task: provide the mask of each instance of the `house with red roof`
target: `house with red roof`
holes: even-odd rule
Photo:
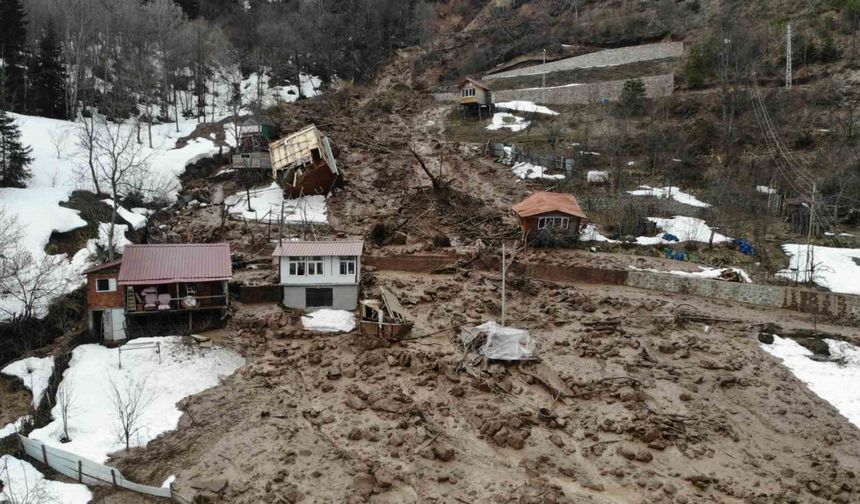
[[[517,217],[526,243],[539,243],[545,245],[555,243],[572,242],[577,240],[582,229],[587,223],[587,218],[575,197],[570,194],[539,191],[534,193],[519,203],[515,204],[512,208]]]
[[[90,330],[103,341],[121,341],[133,336],[131,329],[151,329],[145,334],[150,334],[162,327],[174,333],[187,323],[190,329],[196,314],[198,319],[222,318],[229,305],[228,283],[232,277],[232,265],[229,245],[225,243],[211,244],[154,244],[126,246],[122,259],[91,268],[84,272],[87,279],[87,295]]]

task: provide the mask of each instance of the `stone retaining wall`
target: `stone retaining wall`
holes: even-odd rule
[[[617,101],[620,97],[625,80],[614,80],[601,82],[550,87],[502,90],[493,90],[494,102],[521,100],[544,104],[582,104],[595,103],[602,100]],[[672,95],[674,90],[674,74],[669,74],[642,77],[646,90],[646,96],[652,98]],[[434,100],[449,103],[458,103],[459,95],[455,93],[442,93],[432,93]]]
[[[684,42],[668,42],[602,50],[596,52],[559,60],[537,65],[500,72],[483,76],[483,81],[528,75],[539,75],[545,72],[547,73],[585,68],[607,67],[660,59],[682,57],[684,53]]]

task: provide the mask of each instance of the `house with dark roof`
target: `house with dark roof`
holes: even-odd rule
[[[142,329],[141,334],[152,334],[161,327],[167,327],[174,333],[187,323],[189,330],[197,313],[198,320],[209,320],[213,316],[222,318],[229,305],[228,284],[232,277],[232,265],[229,245],[225,243],[212,244],[158,244],[126,246],[122,259],[91,268],[83,272],[87,279],[87,295],[90,330],[103,341],[122,341],[134,335],[132,329]]]
[[[273,255],[278,258],[280,269],[280,284],[283,289],[283,302],[286,307],[301,309],[330,308],[344,310],[355,310],[358,304],[359,288],[361,277],[361,256],[363,252],[363,240],[342,240],[340,241],[285,241],[277,246]]]
[[[546,192],[542,191],[534,193],[519,203],[515,204],[512,208],[518,219],[523,235],[524,241],[528,243],[537,243],[545,245],[556,243],[577,241],[582,228],[587,224],[587,218],[575,197],[571,194]]]

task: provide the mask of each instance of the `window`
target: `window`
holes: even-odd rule
[[[116,283],[115,279],[102,278],[96,280],[96,292],[112,292],[116,291]]]
[[[307,264],[307,275],[323,275],[323,262],[322,257],[318,256],[313,256],[308,259]]]
[[[288,260],[288,267],[290,276],[305,276],[305,262],[303,257],[290,256]]]
[[[538,229],[555,229],[564,230],[568,229],[569,221],[569,217],[540,217],[538,220]]]
[[[356,270],[356,261],[355,257],[340,257],[340,275],[354,275]]]
[[[472,88],[464,88],[461,93],[463,97],[468,97],[475,96],[476,89]]]

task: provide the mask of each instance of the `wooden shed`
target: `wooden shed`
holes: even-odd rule
[[[291,198],[295,198],[305,195],[328,194],[338,181],[341,175],[334,157],[329,139],[318,130],[315,125],[311,125],[274,142],[269,145],[272,161],[272,176],[283,187],[285,195]]]
[[[251,169],[270,170],[272,165],[269,149],[269,142],[276,137],[278,128],[268,116],[260,115],[255,115],[247,118],[238,125],[238,134],[237,145],[232,154],[232,164],[234,169]]]
[[[493,113],[493,95],[492,91],[486,84],[479,80],[470,78],[465,78],[459,83],[460,105],[465,117],[466,114],[477,115],[481,118],[485,114]]]
[[[587,224],[587,218],[573,195],[564,193],[536,192],[511,208],[517,216],[523,234],[523,238],[527,243],[550,244],[577,241],[582,228]]]

